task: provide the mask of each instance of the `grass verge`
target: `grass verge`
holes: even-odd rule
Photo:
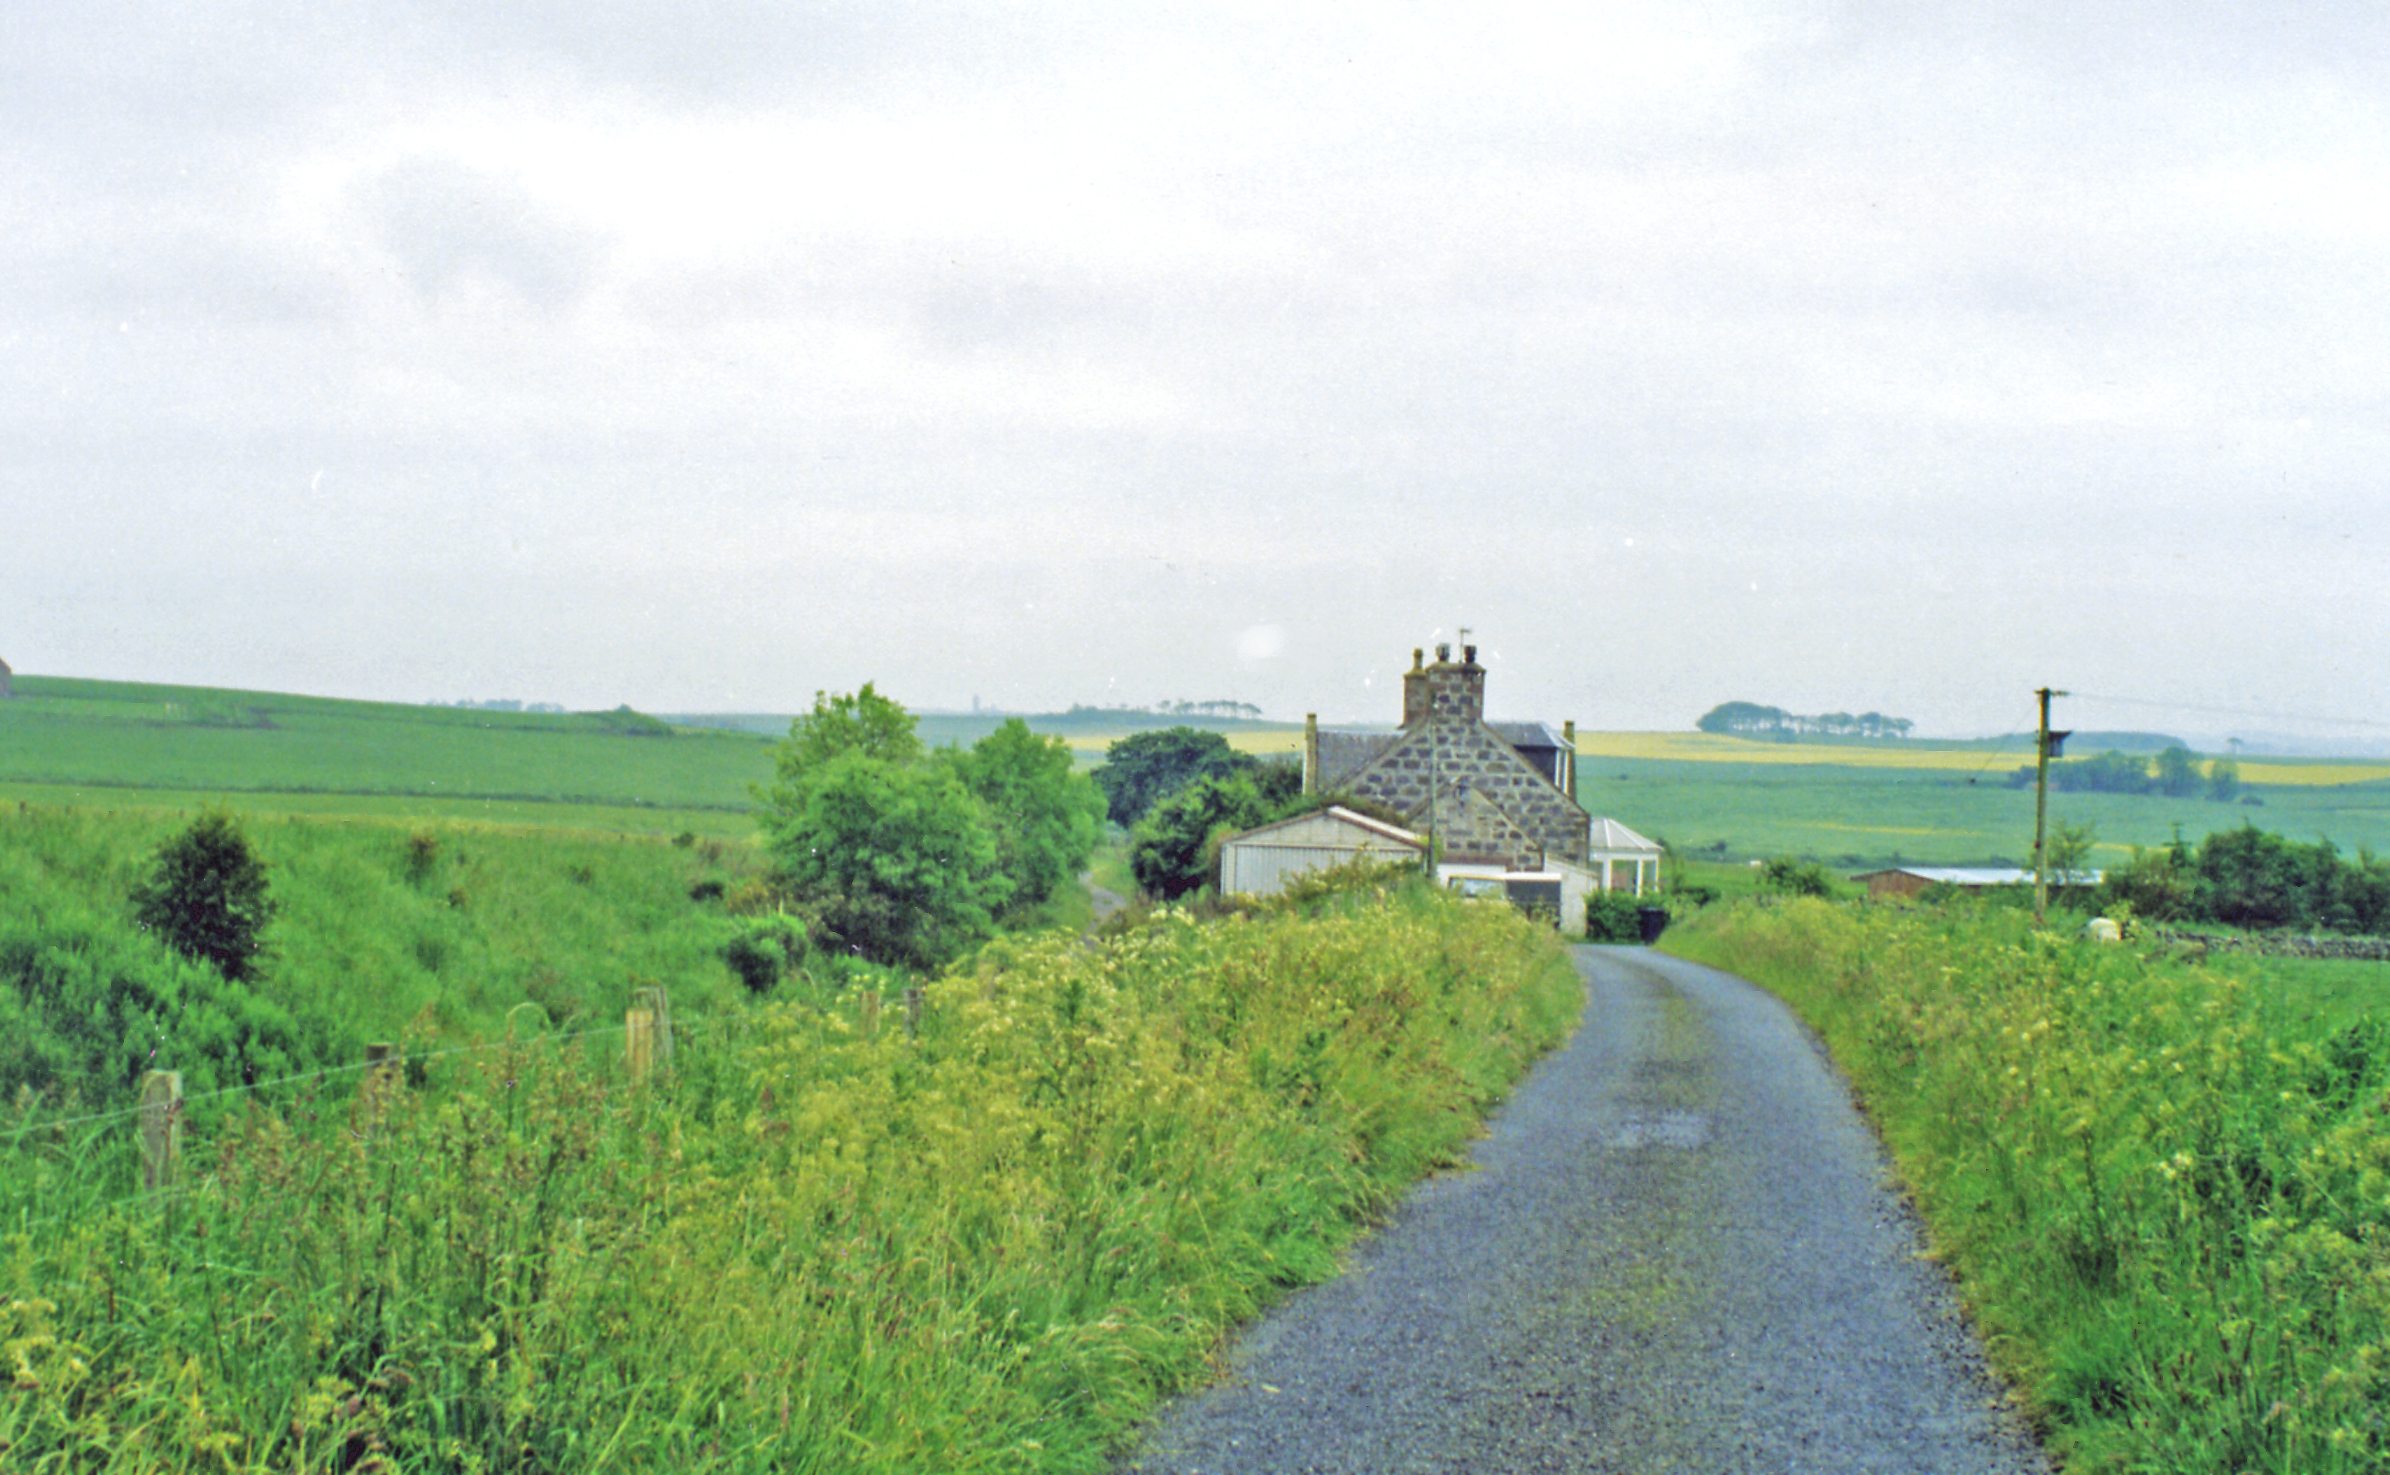
[[[1094,1471],[1161,1391],[1202,1376],[1223,1332],[1288,1287],[1329,1275],[1350,1235],[1420,1173],[1451,1159],[1510,1082],[1574,1022],[1580,985],[1550,936],[1511,915],[1411,890],[1326,901],[1320,914],[1195,919],[1172,911],[1094,943],[1066,935],[998,942],[928,985],[918,1033],[852,989],[732,1013],[682,1042],[677,1075],[645,1086],[626,1081],[610,1046],[504,1043],[368,1091],[348,1083],[240,1119],[187,1150],[192,1174],[171,1194],[95,1196],[66,1142],[40,1154],[48,1203],[23,1203],[0,1238],[0,1323],[15,1382],[0,1398],[0,1453],[22,1470]]]
[[[2390,1450],[2390,1132],[2384,1132],[2385,1035],[2371,1022],[2333,1023],[2268,1010],[2239,977],[2152,954],[2036,933],[2018,912],[1945,913],[1801,903],[1716,908],[1664,937],[1669,951],[1736,972],[1779,994],[1822,1034],[1879,1128],[1997,1362],[2025,1394],[2072,1471],[2380,1471]]]

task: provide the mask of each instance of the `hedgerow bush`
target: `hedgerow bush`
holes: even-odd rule
[[[2321,1472],[2380,1470],[2390,1465],[2390,1131],[2385,1126],[2390,1040],[2370,1022],[2319,1030],[2271,1020],[2235,979],[2134,949],[2039,934],[2022,913],[1853,909],[1802,899],[1770,908],[1718,908],[1666,936],[1668,949],[1733,970],[1779,993],[1823,1034],[1880,1128],[1997,1360],[2025,1392],[2073,1470]]]

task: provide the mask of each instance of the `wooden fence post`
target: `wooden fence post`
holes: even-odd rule
[[[924,1006],[924,989],[918,985],[906,987],[903,994],[903,1000],[906,1019],[906,1031],[908,1038],[918,1037]]]
[[[861,997],[861,1014],[864,1034],[868,1038],[876,1038],[881,1010],[881,1000],[878,990],[865,990]]]
[[[145,1189],[154,1190],[171,1184],[177,1166],[182,1118],[182,1085],[180,1072],[152,1070],[144,1074],[139,1108]]]
[[[629,1069],[634,1082],[643,1082],[656,1070],[671,1071],[673,1056],[673,1042],[666,991],[660,987],[634,989],[631,1006],[626,1012],[626,1050]]]
[[[377,1124],[397,1080],[400,1061],[397,1047],[387,1042],[368,1042],[364,1048],[364,1069],[360,1100],[368,1128]]]

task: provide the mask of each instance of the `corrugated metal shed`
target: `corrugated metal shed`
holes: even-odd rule
[[[1871,896],[1916,895],[1935,883],[1967,889],[2035,884],[2033,870],[2001,867],[1938,867],[1910,866],[1857,874],[1850,879],[1866,885]],[[2069,873],[2051,872],[2050,880],[2053,885],[2097,885],[2104,879],[2104,870],[2082,870]]]
[[[1274,895],[1296,876],[1366,858],[1387,862],[1417,859],[1426,847],[1423,836],[1336,805],[1231,836],[1222,846],[1220,891],[1226,894]]]

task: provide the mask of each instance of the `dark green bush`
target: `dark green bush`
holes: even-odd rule
[[[801,966],[811,949],[805,927],[798,919],[778,914],[734,919],[734,930],[721,949],[721,957],[754,995],[770,993],[782,979]]]
[[[182,955],[212,964],[227,980],[244,981],[253,977],[265,945],[262,935],[274,912],[264,868],[231,816],[211,811],[158,851],[149,876],[133,890],[136,921]]]
[[[1596,891],[1587,896],[1585,940],[1598,943],[1637,943],[1643,941],[1641,914],[1645,908],[1666,909],[1658,897],[1639,897],[1625,891]]]

